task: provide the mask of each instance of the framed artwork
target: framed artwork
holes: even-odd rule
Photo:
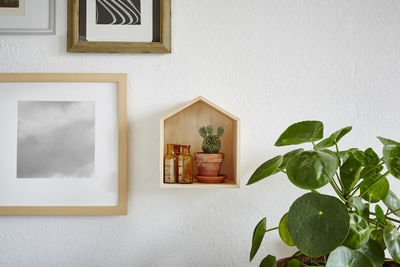
[[[0,215],[127,215],[127,145],[128,141],[126,91],[127,81],[126,74],[0,74],[0,120],[2,127],[0,134]]]
[[[55,34],[55,0],[0,0],[0,34],[35,34],[48,35]]]
[[[171,0],[68,0],[68,27],[67,50],[69,52],[110,53],[171,53]]]

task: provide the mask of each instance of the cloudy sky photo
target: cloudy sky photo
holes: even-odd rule
[[[17,178],[85,178],[94,176],[95,138],[94,128],[95,126],[95,102],[57,101],[18,101],[18,128],[17,151]]]

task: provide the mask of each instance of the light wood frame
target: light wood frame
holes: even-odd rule
[[[36,74],[0,74],[0,82],[110,82],[117,83],[118,87],[118,171],[119,175],[118,182],[118,206],[0,206],[0,215],[127,215],[128,189],[128,132],[127,109],[127,74],[76,74],[70,73],[66,74],[44,73],[38,73]]]
[[[160,119],[160,188],[240,188],[239,167],[240,143],[240,119],[205,98],[201,96],[178,108]],[[164,168],[163,159],[166,152],[166,147],[167,143],[180,144],[187,144],[192,145],[191,154],[201,151],[201,144],[202,138],[198,133],[198,128],[212,123],[214,127],[222,125],[225,129],[224,133],[221,139],[222,143],[221,152],[225,153],[225,159],[222,168],[222,173],[229,175],[224,183],[212,184],[200,183],[195,181],[191,184],[172,184],[164,183]],[[194,162],[194,174],[198,173]]]
[[[54,35],[56,32],[55,24],[56,18],[56,11],[55,6],[56,8],[55,0],[49,0],[49,25],[47,28],[35,29],[36,28],[31,29],[27,27],[25,28],[12,29],[8,28],[0,28],[0,34],[3,35]]]
[[[160,54],[165,53],[171,53],[171,0],[160,0],[160,42],[108,42],[86,41],[79,41],[79,0],[68,0],[68,23],[67,51],[70,52],[97,53],[156,53]]]

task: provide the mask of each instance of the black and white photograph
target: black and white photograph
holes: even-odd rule
[[[20,3],[19,4],[19,0],[0,0],[0,8],[18,8]]]
[[[105,25],[141,25],[141,13],[140,0],[96,0],[96,24]]]
[[[94,176],[95,140],[95,102],[67,101],[18,101],[18,108],[17,160],[17,178],[89,178]]]
[[[0,0],[0,17],[9,18],[15,17],[16,18],[20,18],[25,15],[25,0]],[[3,26],[2,20],[1,22],[0,20],[0,25]]]
[[[2,124],[0,135],[0,214],[35,215],[39,214],[78,215],[119,213],[126,213],[124,203],[126,194],[128,144],[126,106],[126,74],[92,73],[88,74],[72,73],[18,73],[6,74],[0,73],[0,120]]]

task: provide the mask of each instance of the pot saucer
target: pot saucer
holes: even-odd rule
[[[204,176],[196,175],[197,180],[201,183],[219,183],[223,182],[226,178],[226,175],[212,176]]]

